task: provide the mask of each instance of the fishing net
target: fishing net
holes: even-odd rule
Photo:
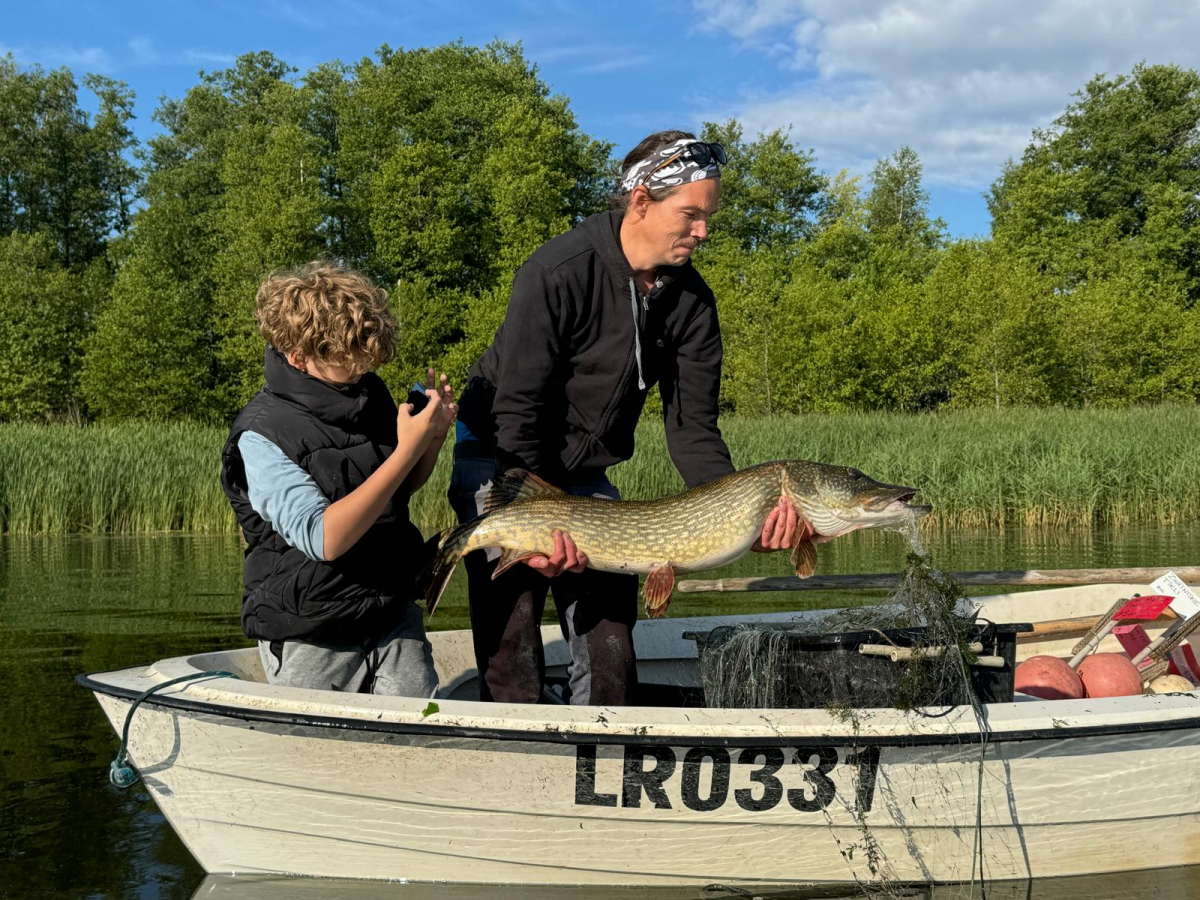
[[[843,756],[858,759],[865,748],[856,739],[870,710],[890,706],[916,717],[946,716],[955,707],[969,706],[974,714],[960,749],[915,750],[900,755],[889,751],[888,772],[903,768],[903,796],[887,783],[880,786],[874,813],[860,802],[860,776],[839,788],[823,814],[832,837],[863,895],[885,897],[925,896],[925,889],[900,878],[872,825],[884,822],[893,835],[916,818],[965,842],[971,865],[954,878],[963,884],[940,888],[939,897],[983,898],[983,782],[988,732],[985,703],[1011,698],[1016,625],[1002,636],[994,623],[979,620],[964,601],[962,588],[934,565],[912,521],[905,529],[910,545],[905,572],[882,604],[841,610],[784,623],[741,625],[697,634],[706,706],[729,708],[825,708],[842,726],[849,724],[852,735]],[[861,655],[857,647],[865,642],[898,651],[895,657]],[[916,845],[893,845],[892,854],[903,853],[908,872],[918,854]],[[979,666],[980,655],[1005,658],[1004,670]],[[951,735],[946,742],[952,746],[961,738]]]
[[[728,626],[695,636],[701,644],[701,673],[707,706],[720,708],[887,707],[909,710],[933,706],[970,704],[982,691],[985,701],[1000,699],[988,671],[973,668],[982,650],[997,651],[999,633],[992,623],[982,623],[958,604],[964,595],[957,582],[935,568],[912,528],[906,572],[882,605],[833,611],[823,616],[780,623]],[[861,655],[862,644],[881,655]],[[888,647],[897,652],[883,656]]]

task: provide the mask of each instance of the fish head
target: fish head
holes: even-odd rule
[[[878,482],[856,468],[808,463],[807,479],[794,479],[798,482],[791,491],[793,503],[819,535],[829,538],[864,528],[891,528],[902,527],[929,513],[932,507],[911,503],[919,490],[913,487]]]

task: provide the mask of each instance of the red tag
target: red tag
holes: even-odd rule
[[[1158,618],[1171,603],[1175,597],[1168,596],[1153,595],[1135,598],[1126,603],[1116,614],[1114,618],[1118,620],[1152,620]]]
[[[1116,626],[1112,633],[1119,642],[1127,655],[1132,659],[1150,643],[1150,638],[1140,624]],[[1148,657],[1139,664],[1139,669],[1153,664],[1153,660]]]
[[[1169,673],[1183,676],[1195,685],[1200,684],[1200,666],[1189,643],[1185,643],[1171,653],[1170,658]]]

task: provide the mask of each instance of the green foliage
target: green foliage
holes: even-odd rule
[[[722,143],[729,157],[729,164],[722,173],[722,204],[711,222],[714,242],[729,242],[743,251],[783,251],[811,237],[823,205],[822,195],[827,186],[827,179],[817,171],[812,153],[796,149],[781,130],[759,135],[754,141],[744,141],[742,126],[731,120],[723,124],[705,123],[702,134],[703,140]]]
[[[414,373],[433,363],[460,382],[469,366],[486,347],[503,318],[508,288],[516,270],[535,248],[603,205],[610,146],[580,134],[564,97],[552,96],[515,46],[497,43],[481,49],[455,45],[405,52],[382,48],[377,61],[360,62],[348,101],[356,106],[342,141],[351,193],[370,202],[363,216],[370,235],[367,268],[393,285],[402,329],[400,369]],[[362,109],[375,113],[364,122]]]
[[[511,275],[533,249],[599,206],[609,147],[580,134],[564,98],[551,96],[517,47],[498,43],[482,49],[453,44],[428,50],[394,51],[387,47],[352,68],[329,62],[297,79],[295,71],[269,53],[248,54],[228,69],[206,75],[180,99],[164,101],[156,116],[165,132],[151,141],[145,156],[146,207],[137,214],[110,302],[89,347],[84,383],[89,408],[103,417],[229,418],[261,385],[262,344],[252,315],[256,286],[269,272],[326,256],[366,270],[390,289],[403,327],[399,359],[383,373],[394,388],[408,385],[430,363],[450,370],[459,382],[501,321]]]
[[[190,424],[130,423],[113,426],[87,426],[6,425],[0,428],[0,498],[1,530],[16,535],[84,532],[233,531],[233,519],[219,482],[220,450],[225,437],[223,429]]]
[[[793,407],[789,398],[779,398],[790,386],[777,377],[778,370],[802,335],[792,309],[782,300],[792,276],[792,260],[811,237],[822,209],[821,195],[827,180],[817,172],[811,154],[796,149],[779,130],[745,142],[740,125],[732,121],[721,125],[706,123],[701,137],[723,144],[730,160],[722,175],[722,204],[710,223],[711,238],[696,255],[696,264],[718,297],[725,352],[723,406],[749,414],[766,414]]]
[[[108,238],[125,230],[138,181],[128,154],[134,142],[128,123],[132,115],[133,95],[123,83],[93,75],[83,80],[98,100],[98,112],[91,117],[79,106],[76,79],[65,67],[48,72],[37,66],[21,69],[10,54],[0,58],[0,420],[61,418],[83,412],[79,388],[83,347],[97,311],[103,306],[110,278],[104,257]]]
[[[175,198],[166,198],[138,214],[139,226],[129,240],[128,255],[113,284],[112,297],[96,319],[95,329],[87,341],[80,390],[91,414],[110,420],[145,418],[162,420],[212,417],[216,412],[217,385],[210,327],[211,281],[207,276],[207,248],[214,246],[204,218],[184,215],[184,204]]]
[[[0,59],[0,235],[13,232],[45,234],[52,242],[55,258],[66,267],[80,270],[103,253],[108,232],[128,227],[129,211],[137,180],[135,172],[126,155],[135,142],[127,123],[132,117],[133,95],[123,83],[91,75],[84,82],[97,97],[100,109],[93,119],[79,107],[75,78],[66,67],[47,72],[37,65],[22,71],[10,54]]]
[[[471,171],[465,161],[455,159],[450,148],[429,142],[418,142],[397,148],[383,164],[373,183],[374,194],[370,221],[375,238],[375,252],[399,279],[426,279],[432,284],[453,287],[469,284],[487,262],[480,252],[482,235],[471,229],[470,201],[466,188]],[[406,198],[404,203],[391,202],[393,198]]]
[[[363,269],[387,288],[401,325],[398,358],[381,372],[393,390],[403,390],[433,364],[460,384],[503,320],[513,273],[536,247],[602,207],[611,179],[610,145],[581,133],[566,98],[552,93],[516,44],[456,44],[410,50],[388,48],[351,64],[328,61],[302,74],[268,52],[248,54],[157,107],[158,134],[133,153],[133,96],[123,84],[90,74],[81,80],[99,102],[92,116],[79,108],[75,76],[0,59],[0,272],[4,273],[0,417],[225,421],[260,387],[262,346],[252,315],[256,286],[269,272],[323,256]],[[1137,65],[1128,75],[1094,77],[1050,128],[1036,131],[1020,161],[1007,163],[988,196],[994,231],[989,240],[946,241],[944,222],[930,218],[919,156],[907,146],[878,161],[866,183],[843,172],[830,178],[779,129],[748,138],[737,121],[704,124],[702,135],[727,147],[721,204],[695,262],[718,297],[725,351],[721,408],[744,415],[1020,406],[1111,407],[1167,402],[1194,405],[1200,395],[1200,140],[1200,73],[1174,66]]]
[[[252,94],[256,68],[272,68],[271,60],[243,58],[236,67],[219,76],[206,76],[180,100],[165,100],[154,115],[164,132],[151,139],[145,149],[145,208],[138,212],[130,235],[119,248],[120,264],[111,301],[98,317],[95,333],[88,344],[82,381],[83,393],[91,412],[104,418],[210,419],[223,412],[222,398],[227,392],[217,372],[213,269],[224,250],[219,229],[222,197],[221,164],[229,135],[225,123],[232,105]]]
[[[765,168],[803,178],[792,186],[809,199],[790,227],[776,229],[762,247],[753,248],[717,232],[697,262],[720,299],[727,361],[724,389],[725,406],[748,414],[876,409],[921,410],[936,407],[948,397],[943,312],[923,289],[922,280],[936,260],[942,224],[928,221],[918,159],[906,149],[876,166],[876,185],[864,200],[857,181],[840,174],[832,183],[820,182],[826,198],[816,197],[808,156],[779,143],[777,135],[764,138],[747,150],[748,166],[755,167],[765,155],[774,162]],[[741,201],[746,215],[771,219],[771,210],[758,210]],[[732,192],[736,201],[745,181],[734,176]],[[710,132],[729,141],[737,131]]]
[[[1093,266],[1110,253],[1138,252],[1143,241],[1185,279],[1190,303],[1200,295],[1200,244],[1196,230],[1200,212],[1200,151],[1200,73],[1170,65],[1136,65],[1131,74],[1110,78],[1099,75],[1090,81],[1050,129],[1038,130],[1019,164],[1008,164],[989,195],[996,241],[1015,254],[1033,262],[1063,285],[1074,285],[1096,275]]]
[[[275,269],[299,265],[329,252],[319,230],[328,210],[319,173],[330,161],[322,158],[320,143],[305,129],[309,103],[304,91],[281,79],[284,67],[271,59],[255,61],[260,79],[252,102],[231,110],[220,173],[222,191],[216,226],[223,251],[212,260],[214,327],[217,334],[216,359],[222,387],[221,403],[227,411],[234,411],[246,403],[262,384],[263,343],[253,316],[256,289],[263,276]]]
[[[866,215],[868,232],[880,239],[891,239],[932,248],[938,244],[944,223],[930,221],[928,217],[928,193],[922,186],[922,165],[918,156],[909,146],[900,147],[890,158],[879,160],[871,174],[872,188],[866,202]]]
[[[77,273],[56,264],[53,244],[47,234],[26,235],[15,233],[0,239],[0,346],[6,349],[0,356],[0,421],[52,419],[78,413],[75,400],[83,336],[87,329],[88,317],[100,301],[107,286],[107,274],[101,261]]]
[[[1060,333],[1070,352],[1064,359],[1067,391],[1087,405],[1115,407],[1129,404],[1169,401],[1194,402],[1200,365],[1197,340],[1200,308],[1181,310],[1183,292],[1179,287],[1139,277],[1139,273],[1127,270],[1107,279],[1090,282],[1076,291],[1064,305]]]
[[[989,242],[960,242],[948,248],[923,286],[932,307],[948,311],[941,326],[945,335],[946,377],[950,405],[956,407],[989,406],[1038,406],[1052,402],[1062,396],[1062,366],[1060,362],[1068,348],[1062,344],[1056,322],[1062,299],[1052,291],[1046,279],[1020,260],[1007,259]]]

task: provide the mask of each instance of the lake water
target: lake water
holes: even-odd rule
[[[175,655],[247,645],[238,625],[241,553],[236,538],[168,535],[149,537],[0,538],[0,748],[0,896],[18,898],[64,897],[217,898],[345,897],[360,900],[384,896],[452,900],[564,896],[577,900],[645,896],[641,891],[568,892],[358,885],[207,879],[139,784],[125,793],[108,785],[107,770],[119,742],[91,695],[73,684],[76,673],[125,667]],[[928,542],[938,564],[950,570],[1198,564],[1200,531],[1172,528],[1077,532],[1025,531],[928,535]],[[987,896],[1022,898],[1200,897],[1200,874],[1176,870],[1129,877],[1039,883]],[[906,546],[898,535],[861,533],[821,547],[820,573],[900,571]],[[670,614],[686,615],[793,609],[848,601],[846,595],[775,594],[689,595],[675,598]],[[465,598],[457,576],[430,627],[466,627]],[[751,555],[718,575],[786,574],[786,554]],[[657,897],[719,897],[739,894],[691,891],[651,894]],[[963,894],[934,891],[913,896],[947,898]]]

